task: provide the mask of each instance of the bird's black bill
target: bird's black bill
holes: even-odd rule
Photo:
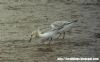
[[[69,24],[73,23],[78,21],[79,20],[75,20],[69,23]]]
[[[31,42],[32,38],[31,39],[30,37],[29,42]]]
[[[29,42],[31,42],[32,38],[32,34],[29,40]]]

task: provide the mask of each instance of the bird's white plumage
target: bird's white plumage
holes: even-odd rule
[[[43,38],[47,38],[52,37],[56,35],[56,31],[50,31],[43,33],[39,33],[39,37]]]
[[[29,41],[30,43],[32,39],[32,37],[37,38],[42,38],[42,40],[44,40],[53,39],[57,33],[56,31],[52,31],[52,30],[42,33],[40,32],[42,31],[39,30],[32,32],[31,37]]]
[[[76,22],[76,20],[71,22],[67,21],[57,21],[51,24],[51,30],[47,31],[48,32],[41,33],[41,31],[39,30],[35,32],[33,32],[31,37],[30,39],[31,41],[32,36],[39,37],[46,39],[55,37],[56,35],[60,33],[61,34],[63,34],[63,37],[64,39],[65,31],[70,29],[74,22]]]

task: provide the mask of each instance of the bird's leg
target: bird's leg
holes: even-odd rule
[[[51,43],[50,40],[48,45],[50,46]]]
[[[67,31],[70,35],[72,31],[72,28]]]
[[[59,35],[57,38],[58,40],[60,38],[61,34],[60,32]]]
[[[52,37],[50,37],[49,40],[52,40]]]
[[[51,49],[51,43],[52,37],[49,38],[49,43],[48,44]]]
[[[50,37],[49,39],[49,43],[50,45],[50,41],[52,40],[52,37]]]
[[[63,32],[63,36],[62,39],[66,38],[65,37],[65,32]]]

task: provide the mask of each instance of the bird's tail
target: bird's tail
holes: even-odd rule
[[[72,23],[75,22],[79,21],[78,20],[74,20],[73,22],[72,20]]]
[[[73,20],[75,21],[71,21],[69,24],[79,21],[77,20]]]

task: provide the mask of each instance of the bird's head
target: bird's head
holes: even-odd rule
[[[34,38],[39,38],[39,34],[41,34],[41,32],[38,28],[38,30],[32,32],[31,36]]]
[[[31,34],[31,38],[30,36],[29,42],[31,42],[32,38],[39,38],[41,33],[42,32],[38,29],[39,30],[33,31]]]

